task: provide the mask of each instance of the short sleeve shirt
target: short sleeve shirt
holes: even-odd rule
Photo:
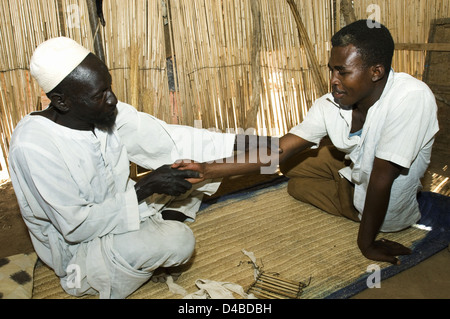
[[[404,168],[401,174],[393,183],[390,201],[382,231],[397,231],[410,226],[420,220],[420,214],[416,197],[421,188],[420,180],[423,176],[430,162],[432,146],[435,135],[439,129],[437,118],[437,107],[435,98],[432,92],[426,84],[405,73],[396,73],[391,70],[387,84],[380,99],[369,109],[361,136],[349,136],[352,125],[352,110],[344,110],[334,103],[332,94],[328,94],[318,99],[311,108],[304,121],[292,129],[290,133],[301,137],[319,146],[321,139],[328,135],[335,147],[347,154],[347,158],[351,159],[352,165],[340,171],[341,175],[345,177],[355,184],[354,205],[362,217],[367,189],[375,157],[394,163]]]

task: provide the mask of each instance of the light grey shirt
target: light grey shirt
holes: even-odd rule
[[[318,145],[324,136],[328,136],[336,147],[347,154],[347,158],[351,159],[352,165],[340,171],[341,175],[348,179],[355,184],[354,205],[362,217],[367,189],[375,157],[395,163],[404,168],[400,176],[393,183],[387,214],[381,231],[397,231],[413,225],[421,218],[416,197],[421,187],[420,181],[429,165],[434,137],[439,129],[437,118],[437,107],[434,95],[426,84],[404,73],[396,73],[391,70],[387,84],[380,99],[369,109],[361,136],[349,136],[352,125],[352,111],[339,108],[333,101],[333,96],[328,94],[318,99],[308,113],[304,121],[289,132]]]

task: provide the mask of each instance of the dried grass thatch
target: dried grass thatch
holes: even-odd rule
[[[3,0],[0,4],[1,39],[0,74],[0,130],[2,152],[7,157],[11,134],[18,121],[27,113],[45,107],[45,100],[28,70],[29,60],[35,47],[48,38],[62,35],[70,37],[94,51],[94,34],[100,37],[106,63],[112,72],[114,90],[119,99],[171,123],[194,125],[200,119],[203,127],[221,130],[255,129],[258,134],[281,135],[300,122],[315,98],[328,88],[328,62],[331,36],[335,31],[354,19],[374,17],[390,28],[398,45],[394,61],[394,69],[422,78],[427,51],[445,47],[426,45],[432,20],[450,15],[450,0],[313,0],[307,1],[293,0],[108,0],[102,5],[107,26],[93,28],[89,20],[88,4],[94,0]],[[169,87],[167,57],[175,57],[174,88]]]

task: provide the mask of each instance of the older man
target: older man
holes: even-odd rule
[[[193,252],[196,241],[189,227],[180,221],[194,220],[204,194],[213,194],[217,189],[220,181],[210,181],[192,186],[188,179],[197,176],[196,172],[185,172],[172,169],[169,165],[181,158],[189,158],[198,161],[210,161],[232,155],[235,139],[234,134],[221,134],[189,127],[167,124],[150,115],[138,112],[134,107],[118,101],[111,88],[112,78],[105,64],[94,55],[71,39],[60,37],[43,42],[35,51],[31,59],[30,71],[52,102],[47,109],[27,115],[17,126],[12,137],[9,160],[12,181],[24,220],[28,227],[34,247],[40,259],[53,269],[60,278],[62,287],[71,295],[100,294],[100,298],[125,298],[153,276],[155,269],[175,266],[188,262]],[[128,177],[130,161],[153,171],[136,183]]]
[[[398,264],[396,256],[410,253],[409,249],[398,243],[376,238],[379,232],[395,232],[406,228],[418,222],[421,217],[417,197],[421,189],[421,180],[429,164],[435,135],[438,131],[437,105],[433,94],[426,84],[406,74],[394,72],[391,68],[394,49],[394,42],[388,28],[372,21],[361,20],[347,26],[334,35],[329,63],[332,92],[318,99],[310,109],[305,120],[280,139],[280,160],[282,172],[289,177],[288,191],[295,198],[312,204],[331,214],[344,216],[360,223],[357,242],[362,254],[370,259]],[[177,165],[180,169],[187,168],[197,170],[206,178],[242,174],[258,170],[264,163],[241,163],[237,165],[224,163],[203,164],[187,163]],[[333,145],[317,148],[325,137],[329,137]]]

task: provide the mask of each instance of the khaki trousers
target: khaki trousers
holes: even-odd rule
[[[343,216],[355,221],[360,221],[358,217],[359,213],[355,208],[353,204],[354,185],[346,179],[340,176],[338,171],[349,164],[345,159],[345,154],[337,149],[333,146],[324,146],[317,149],[311,149],[303,152],[281,165],[281,172],[289,178],[288,187],[288,193],[298,200],[312,205],[328,213],[339,216]]]

